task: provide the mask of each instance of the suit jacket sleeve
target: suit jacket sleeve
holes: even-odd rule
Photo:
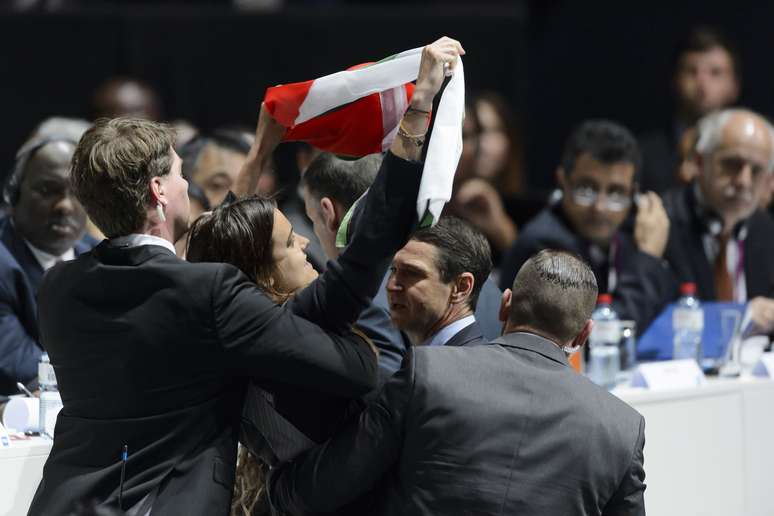
[[[638,334],[642,334],[668,303],[675,298],[677,291],[677,282],[671,269],[664,261],[651,256],[638,250],[634,250],[626,259],[613,295],[613,308],[622,319],[632,319],[636,321]]]
[[[377,369],[375,355],[362,339],[350,331],[336,332],[324,329],[295,314],[289,307],[277,305],[235,267],[222,265],[213,279],[212,294],[213,325],[217,340],[225,351],[226,368],[247,376],[277,381],[315,389],[325,393],[347,397],[360,396],[376,387]]]
[[[603,516],[645,516],[644,495],[645,486],[644,458],[643,450],[645,437],[644,432],[645,420],[641,416],[638,436],[635,446],[630,466],[616,492],[603,511]]]
[[[29,326],[36,324],[32,294],[20,270],[5,269],[0,276],[0,391],[16,392],[15,381],[27,382],[37,376],[37,366],[42,350],[33,335],[20,318],[23,313]]]
[[[357,319],[361,312],[378,291],[391,258],[406,242],[416,220],[416,204],[422,173],[422,164],[401,159],[388,152],[383,159],[380,169],[363,202],[362,209],[351,223],[355,229],[350,243],[335,262],[329,262],[325,273],[319,278],[295,296],[291,304],[293,312],[320,326],[333,329],[344,330]]]
[[[378,397],[360,415],[358,420],[329,441],[302,454],[292,461],[273,469],[269,482],[269,498],[273,509],[279,513],[308,514],[333,511],[370,491],[398,459],[404,436],[404,418],[413,393],[414,379],[413,353],[409,351],[399,372],[389,380]]]

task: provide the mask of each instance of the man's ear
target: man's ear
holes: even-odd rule
[[[151,178],[150,186],[151,200],[154,205],[160,203],[166,207],[167,201],[164,194],[164,188],[162,178],[159,176],[155,176]]]
[[[337,232],[340,226],[341,218],[337,213],[336,206],[334,202],[328,197],[324,197],[319,200],[320,206],[320,212],[325,226],[327,230],[333,233]]]
[[[505,289],[501,297],[501,302],[498,314],[499,321],[506,323],[509,318],[512,300],[512,293],[511,289]]]
[[[455,280],[451,297],[451,301],[454,303],[460,303],[466,301],[467,299],[472,293],[474,287],[475,281],[473,274],[469,272],[462,272]]]
[[[575,348],[583,346],[587,342],[593,327],[593,321],[588,319],[581,330],[572,341],[570,345],[571,347]]]

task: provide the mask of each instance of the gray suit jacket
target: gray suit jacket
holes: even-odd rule
[[[628,405],[571,370],[563,352],[551,342],[532,334],[511,333],[488,346],[415,348],[378,397],[354,424],[327,443],[274,470],[270,482],[270,498],[276,510],[296,514],[331,511],[379,483],[381,495],[369,514],[406,515],[454,514],[485,515],[644,515],[644,471],[643,466],[644,418]]]

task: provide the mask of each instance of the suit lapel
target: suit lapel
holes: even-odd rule
[[[484,339],[478,322],[474,321],[474,322],[461,330],[446,342],[445,346],[462,346],[483,343]]]
[[[10,216],[5,217],[1,238],[3,243],[19,264],[26,274],[34,292],[37,292],[43,276],[44,270],[29,248],[22,237],[18,234],[10,220]]]

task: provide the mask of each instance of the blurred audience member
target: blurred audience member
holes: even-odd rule
[[[692,185],[670,192],[665,198],[665,206],[669,215],[671,230],[665,256],[681,281],[696,282],[698,296],[703,300],[749,302],[754,322],[763,334],[774,331],[774,224],[774,219],[759,208],[774,167],[774,129],[764,118],[756,113],[741,109],[728,109],[709,115],[700,121],[698,142],[696,148],[700,173]]]
[[[229,191],[234,189],[236,180],[240,170],[246,159],[254,138],[250,132],[232,129],[218,129],[207,135],[198,135],[179,149],[181,158],[183,162],[184,175],[200,186],[213,207],[221,203]],[[267,170],[262,173],[258,183],[258,192],[264,195],[273,194],[275,185],[274,172]]]
[[[133,116],[153,120],[160,120],[163,113],[162,105],[159,94],[149,85],[136,79],[127,77],[114,77],[107,80],[98,87],[92,96],[92,107],[95,120],[101,117],[114,118],[120,116]]]
[[[33,138],[46,138],[50,137],[59,138],[66,138],[77,143],[85,131],[91,127],[92,123],[84,119],[63,117],[50,117],[39,124],[33,132]],[[87,216],[86,223],[86,232],[97,241],[105,239],[102,233]]]
[[[486,343],[474,314],[481,289],[492,268],[490,248],[484,236],[457,217],[442,217],[435,226],[418,230],[403,248],[397,252],[393,260],[386,289],[389,302],[390,316],[395,326],[407,334],[414,345],[443,346],[461,346]]]
[[[501,196],[508,197],[523,193],[526,185],[526,179],[524,175],[523,152],[521,135],[515,121],[510,107],[502,96],[493,92],[486,92],[475,98],[474,104],[480,126],[479,147],[475,171],[476,175],[491,182],[497,189]]]
[[[519,272],[512,291],[505,292],[499,313],[505,324],[504,336],[490,345],[432,349],[425,347],[413,348],[402,367],[358,419],[327,442],[273,469],[268,488],[272,507],[277,514],[338,513],[337,508],[378,486],[374,510],[360,514],[405,515],[644,515],[644,481],[643,456],[645,420],[636,410],[569,368],[567,353],[579,349],[588,338],[597,291],[594,276],[588,265],[568,253],[547,250],[530,259]]]
[[[556,173],[562,194],[561,200],[551,205],[526,225],[516,243],[504,258],[501,271],[500,287],[508,288],[522,265],[538,251],[548,248],[565,250],[579,255],[592,265],[600,291],[613,294],[615,309],[622,318],[636,320],[639,332],[644,331],[649,323],[674,296],[677,287],[672,274],[662,258],[669,234],[669,222],[659,196],[651,192],[640,196],[635,222],[634,238],[620,229],[630,212],[637,189],[636,180],[641,160],[636,140],[626,128],[610,121],[593,120],[582,123],[570,136]]]
[[[674,184],[673,172],[678,164],[678,146],[685,130],[696,122],[701,117],[713,111],[733,105],[739,97],[741,81],[741,65],[739,57],[733,44],[714,28],[702,26],[692,29],[678,47],[674,67],[673,84],[676,106],[676,111],[665,127],[643,136],[641,142],[644,159],[643,163],[642,188],[662,193]]]
[[[45,136],[34,136],[21,147],[3,192],[4,201],[8,207],[8,213],[0,218],[0,393],[16,392],[15,382],[28,382],[37,376],[37,366],[42,350],[39,343],[36,302],[37,291],[45,271],[60,261],[70,259],[91,248],[95,241],[84,234],[86,215],[82,207],[72,194],[69,183],[70,163],[76,143],[71,134],[59,136],[46,129]]]
[[[493,256],[496,263],[501,254],[507,250],[514,242],[517,234],[517,228],[505,210],[502,198],[490,181],[479,177],[477,170],[481,153],[481,145],[482,129],[477,110],[473,104],[467,103],[465,109],[466,116],[463,125],[463,149],[455,176],[452,199],[445,209],[445,213],[461,217],[469,222],[485,235],[491,244]]]

